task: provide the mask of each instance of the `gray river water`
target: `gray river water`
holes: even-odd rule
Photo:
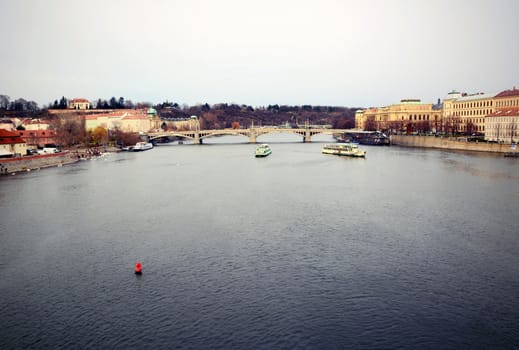
[[[120,153],[71,165],[0,178],[0,349],[39,348],[66,349],[80,348],[291,349],[491,349],[519,349],[519,160],[490,155],[392,147],[360,147],[367,150],[367,159],[354,159],[320,154],[324,142],[296,143],[287,135],[274,135],[257,141],[270,143],[274,154],[261,160],[253,157],[255,147],[232,137],[219,138],[202,145],[167,145],[142,153]],[[136,276],[132,271],[136,262],[142,262],[144,275]]]

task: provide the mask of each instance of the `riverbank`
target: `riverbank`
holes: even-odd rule
[[[481,142],[469,142],[450,137],[419,136],[403,135],[390,135],[391,145],[395,145],[409,147],[429,148],[442,149],[464,151],[487,152],[504,154],[512,151],[510,144],[504,144]]]
[[[58,166],[74,163],[80,160],[77,154],[69,151],[59,152],[61,153],[38,155],[0,159],[0,175],[14,174],[20,172],[36,170],[43,168]]]
[[[50,167],[61,166],[74,163],[80,160],[84,160],[99,156],[105,153],[110,153],[119,152],[120,148],[110,147],[103,148],[91,149],[82,148],[71,150],[66,150],[62,152],[51,154],[36,155],[12,158],[6,158],[0,159],[0,175],[7,175]]]

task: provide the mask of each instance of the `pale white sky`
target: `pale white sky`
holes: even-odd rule
[[[157,103],[167,100],[183,104],[210,103],[236,103],[257,106],[272,104],[300,105],[304,104],[361,107],[390,105],[404,98],[420,98],[426,102],[435,102],[453,89],[469,92],[498,92],[519,85],[519,0],[342,0],[139,0],[0,0],[0,94],[9,95],[13,99],[21,97],[38,102],[41,106],[61,97],[109,98],[122,96],[127,99]]]

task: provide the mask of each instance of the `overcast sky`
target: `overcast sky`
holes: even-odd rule
[[[210,103],[233,103],[263,106],[270,104],[300,105],[304,104],[361,107],[390,105],[404,98],[419,98],[426,102],[434,102],[454,89],[467,92],[498,92],[519,85],[519,0],[357,0],[168,0],[80,0],[0,0],[0,92],[14,99],[21,97],[38,102],[41,106],[61,97],[109,98],[122,96],[127,99],[157,103],[167,100],[183,104]]]

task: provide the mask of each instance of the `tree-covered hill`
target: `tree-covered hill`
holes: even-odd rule
[[[336,128],[353,128],[356,108],[329,106],[315,106],[305,105],[301,106],[275,105],[270,105],[266,107],[254,107],[245,105],[231,104],[226,103],[211,105],[206,104],[193,106],[181,106],[177,104],[165,103],[154,106],[162,119],[180,119],[195,116],[199,117],[202,128],[228,128],[237,123],[242,127],[249,127],[252,123],[256,126],[283,126],[294,127],[307,125],[326,125]]]

